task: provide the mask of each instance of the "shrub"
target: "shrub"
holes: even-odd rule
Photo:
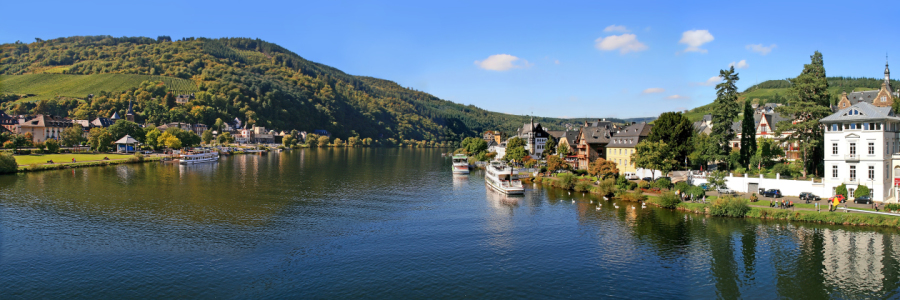
[[[676,183],[673,188],[675,190],[687,193],[688,190],[691,186],[686,182],[683,181]]]
[[[744,199],[728,196],[715,199],[709,208],[710,212],[710,215],[716,216],[733,217],[740,218],[745,216],[750,211],[750,207]]]
[[[886,204],[884,207],[884,209],[892,211],[895,211],[900,210],[900,203],[889,203],[891,204]]]
[[[45,142],[45,143],[47,150],[48,153],[58,153],[60,148],[60,147],[59,143],[55,140],[54,139],[50,139]]]
[[[142,153],[138,152],[136,152],[133,157],[129,158],[128,161],[131,162],[142,162],[144,161],[144,157]]]
[[[18,166],[16,161],[13,155],[5,153],[0,153],[0,173],[13,173],[17,171]]]
[[[629,181],[623,176],[618,176],[616,179],[616,186],[620,189],[628,189],[629,183]]]
[[[663,189],[669,189],[672,185],[671,180],[667,178],[660,178],[655,182],[655,186],[662,190]]]
[[[589,192],[592,185],[589,181],[579,181],[574,185],[574,190],[577,192]]]
[[[618,190],[614,179],[611,178],[600,181],[594,192],[602,196],[610,196],[615,194],[617,190]]]
[[[629,201],[636,202],[645,201],[647,200],[647,196],[642,193],[643,192],[637,191],[621,191],[617,193],[616,194],[616,198],[617,198],[624,201]]]
[[[650,183],[646,181],[642,180],[640,180],[639,182],[638,180],[637,186],[642,189],[646,189],[650,187]]]
[[[753,202],[757,202],[758,200],[758,195],[756,193],[752,193],[750,197],[750,201]]]
[[[835,196],[840,195],[842,195],[846,200],[848,197],[848,191],[845,184],[841,184],[835,188]]]
[[[562,173],[557,176],[558,179],[553,183],[555,187],[568,190],[573,188],[575,184],[576,180],[576,177],[572,174],[566,173]]]
[[[672,209],[677,207],[681,203],[681,199],[672,192],[667,192],[659,196],[656,201],[661,207],[666,208]]]
[[[638,186],[638,184],[634,182],[629,182],[628,185],[627,189],[630,190],[635,190]]]
[[[859,185],[859,187],[855,190],[854,195],[854,197],[869,196],[871,192],[870,191],[870,190],[867,186],[863,185]]]

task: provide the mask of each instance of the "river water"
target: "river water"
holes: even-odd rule
[[[253,298],[351,299],[356,298],[649,298],[672,299],[725,298],[897,298],[900,285],[900,235],[897,230],[716,218],[617,203],[558,190],[531,186],[523,197],[505,197],[485,188],[481,170],[463,177],[450,174],[450,160],[435,149],[310,149],[260,156],[245,155],[221,158],[220,162],[190,166],[162,163],[101,167],[0,176],[0,298],[6,299]]]

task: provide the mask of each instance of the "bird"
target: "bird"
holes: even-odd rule
[[[601,206],[600,208],[599,206],[595,208],[597,211],[601,210]]]
[[[617,209],[620,207],[616,204],[614,204],[614,207]]]
[[[571,195],[571,192],[568,192],[568,195]]]
[[[592,199],[590,202],[592,205],[594,203]]]
[[[608,201],[609,199],[605,196],[604,195],[603,199]]]
[[[633,209],[631,210],[635,210],[636,209],[635,206],[630,207]]]
[[[646,203],[642,203],[641,207],[642,205],[642,208],[646,208]]]
[[[575,200],[572,200],[572,203],[575,203]]]

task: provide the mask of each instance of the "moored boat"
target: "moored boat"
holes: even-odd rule
[[[468,158],[465,154],[457,154],[452,157],[452,169],[453,173],[461,174],[465,174],[469,173],[469,169]]]
[[[500,192],[507,194],[524,194],[524,187],[518,177],[518,172],[512,168],[498,161],[492,161],[487,167],[485,173],[485,181],[488,186]]]
[[[219,158],[219,152],[214,150],[208,149],[196,149],[183,152],[178,156],[179,164],[185,165],[217,161]]]

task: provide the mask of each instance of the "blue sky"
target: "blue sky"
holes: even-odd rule
[[[712,102],[716,91],[706,83],[732,62],[739,66],[741,90],[763,80],[795,77],[815,50],[822,51],[828,76],[882,77],[886,53],[896,52],[896,77],[900,77],[900,39],[896,38],[898,1],[877,1],[856,5],[843,1],[742,1],[700,1],[688,3],[677,1],[554,2],[500,1],[336,1],[296,2],[240,1],[64,2],[6,1],[0,21],[0,43],[78,35],[204,37],[255,37],[284,46],[309,60],[329,65],[351,74],[378,77],[455,102],[474,105],[494,111],[552,117],[634,117],[655,116],[662,112],[692,108]]]

